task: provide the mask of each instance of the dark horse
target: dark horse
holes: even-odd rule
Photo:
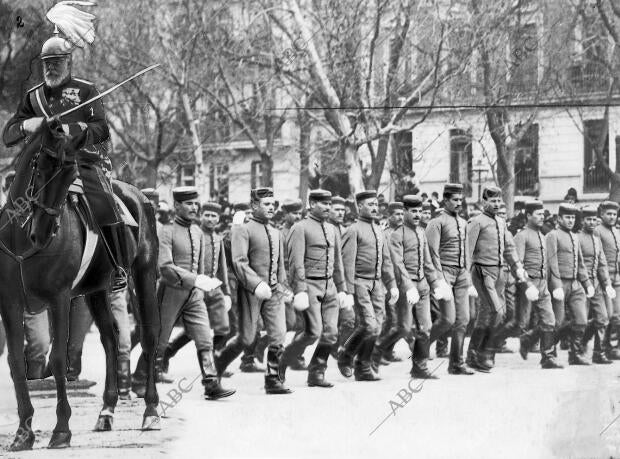
[[[86,231],[77,209],[75,196],[67,191],[78,174],[76,159],[77,151],[83,143],[84,134],[73,139],[64,135],[57,121],[44,122],[18,156],[15,179],[9,191],[7,204],[0,212],[0,312],[6,332],[9,364],[18,403],[19,427],[10,449],[14,451],[32,448],[35,438],[31,425],[34,411],[29,395],[25,374],[23,312],[40,310],[43,304],[49,307],[53,332],[53,341],[50,364],[57,388],[57,421],[48,448],[70,447],[71,432],[68,424],[71,413],[66,391],[67,351],[70,303],[72,297],[84,295],[100,334],[106,357],[106,373],[103,405],[94,430],[110,430],[117,401],[117,332],[107,294],[114,269],[100,236],[89,267],[75,286],[85,245]],[[138,297],[142,346],[148,362],[148,373],[142,429],[159,429],[157,409],[159,401],[154,378],[154,361],[160,321],[155,295],[157,271],[157,241],[154,210],[136,188],[121,182],[114,182],[114,189],[139,225],[137,232],[128,231],[132,256],[131,272]]]

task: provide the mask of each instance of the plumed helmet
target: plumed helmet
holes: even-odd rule
[[[61,37],[56,34],[47,40],[45,42],[42,47],[41,55],[41,59],[43,60],[51,58],[64,57],[71,55],[73,49],[73,45],[67,40]]]

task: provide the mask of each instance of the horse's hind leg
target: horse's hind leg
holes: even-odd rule
[[[118,400],[117,372],[118,358],[118,330],[112,314],[109,298],[106,291],[100,291],[86,296],[86,300],[92,315],[100,333],[100,337],[106,356],[106,372],[105,387],[103,397],[103,407],[100,413],[94,429],[96,431],[108,431],[112,429],[114,411]]]
[[[147,362],[147,385],[144,399],[146,406],[143,418],[142,430],[153,430],[160,429],[160,420],[157,410],[159,399],[155,384],[155,356],[160,329],[160,315],[155,292],[156,274],[153,264],[138,257],[133,271],[139,309],[142,349]]]
[[[0,300],[2,308],[2,318],[6,333],[9,366],[14,385],[17,401],[19,420],[19,426],[13,442],[9,448],[10,451],[19,451],[32,449],[35,439],[31,426],[34,410],[30,400],[26,377],[26,372],[24,348],[23,305],[17,303]]]
[[[69,334],[69,324],[70,296],[68,291],[57,296],[50,304],[50,311],[52,323],[53,336],[52,349],[50,359],[50,364],[56,385],[57,393],[57,406],[56,410],[57,418],[57,423],[49,443],[48,448],[65,448],[70,446],[71,434],[69,427],[69,421],[71,414],[71,409],[68,400],[66,386],[67,358],[67,345]]]

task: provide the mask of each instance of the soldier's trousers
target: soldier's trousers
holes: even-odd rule
[[[563,338],[571,336],[582,335],[585,330],[587,323],[587,318],[586,295],[583,287],[578,280],[562,279],[562,287],[564,294],[564,300],[561,301],[553,299],[552,302],[556,320],[556,342]]]
[[[27,376],[28,379],[39,379],[43,377],[44,370],[48,353],[51,345],[51,337],[50,322],[48,316],[48,309],[42,311],[33,315],[24,310],[24,328],[26,344],[24,351],[26,360]]]
[[[219,287],[209,292],[205,292],[204,297],[209,317],[209,320],[215,336],[227,336],[230,332],[230,323],[228,313],[226,310],[224,295],[223,290]]]
[[[204,291],[194,288],[190,291],[173,287],[160,283],[158,287],[158,304],[160,305],[161,329],[156,353],[159,357],[163,356],[176,321],[181,318],[186,333],[194,341],[197,351],[211,351],[213,347],[213,338],[208,314],[204,299]]]
[[[97,222],[101,226],[107,226],[123,222],[120,212],[114,198],[113,190],[111,185],[99,163],[95,162],[80,162],[78,165],[79,175],[82,180],[84,189],[84,193]]]
[[[595,296],[586,300],[588,318],[589,318],[584,335],[583,341],[584,347],[594,335],[594,355],[609,351],[610,344],[608,339],[609,335],[606,331],[609,322],[607,306],[607,299],[602,287],[597,279],[590,279],[595,288]]]
[[[529,348],[534,343],[540,339],[541,345],[540,350],[543,361],[551,357],[552,349],[545,349],[543,345],[551,344],[546,341],[541,339],[546,332],[553,332],[556,328],[556,318],[552,302],[552,298],[548,288],[548,283],[547,279],[535,278],[530,278],[530,282],[539,290],[539,299],[533,302],[528,301],[524,294],[524,286],[519,286],[520,298],[517,308],[517,315],[510,323],[515,331],[520,334],[520,337],[524,345]],[[537,316],[533,327],[529,328],[531,317],[533,315]]]
[[[308,279],[307,277],[306,282],[309,301],[309,306],[306,310],[301,312],[304,319],[304,327],[300,333],[296,334],[292,342],[286,347],[282,358],[285,363],[289,364],[293,358],[303,354],[305,348],[318,340],[320,345],[325,345],[330,347],[336,343],[338,331],[338,313],[339,307],[337,299],[337,291],[334,283],[332,279]]]
[[[605,296],[607,305],[607,310],[609,321],[610,326],[619,329],[620,327],[620,273],[616,273],[612,274],[610,271],[610,277],[612,280],[612,285],[616,292],[616,299],[611,299]]]

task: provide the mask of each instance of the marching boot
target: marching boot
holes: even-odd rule
[[[280,377],[279,370],[283,352],[284,351],[283,346],[270,345],[267,354],[267,370],[265,376],[265,390],[267,394],[289,394],[293,391],[285,386],[283,381]]]
[[[605,334],[605,327],[595,329],[594,335],[594,346],[592,358],[593,363],[598,364],[609,364],[614,363],[606,357],[603,347],[604,338]]]
[[[539,353],[540,351],[539,339],[538,338],[532,341],[531,342],[531,346],[530,344],[529,352],[534,353]]]
[[[307,383],[309,387],[321,387],[328,388],[333,387],[333,384],[325,380],[325,372],[327,365],[327,361],[331,350],[331,346],[326,344],[318,344],[311,360],[308,372],[308,376]]]
[[[118,370],[117,379],[118,391],[119,399],[124,400],[131,400],[131,389],[132,383],[131,379],[130,360],[120,360],[118,363]]]
[[[143,352],[139,358],[137,364],[136,369],[132,376],[131,381],[131,386],[132,390],[138,398],[145,398],[147,375],[147,363]]]
[[[170,359],[176,355],[180,349],[181,349],[186,345],[191,342],[191,338],[184,332],[177,336],[174,340],[168,344],[162,358],[162,364],[161,368],[163,373],[167,374],[169,371],[169,363]]]
[[[617,348],[612,346],[611,341],[611,334],[613,330],[611,322],[605,329],[604,342],[603,344],[604,346],[606,357],[611,360],[620,360],[620,352]]]
[[[217,374],[217,376],[221,378],[229,365],[243,352],[243,347],[236,337],[229,341],[221,350],[214,353],[214,363]]]
[[[556,362],[556,357],[554,356],[555,344],[554,331],[542,331],[540,340],[541,356],[541,361],[540,361],[542,369],[560,369],[564,367]]]
[[[520,344],[519,349],[519,353],[523,360],[527,360],[529,349],[530,349],[533,336],[533,332],[531,330],[524,333],[519,336],[519,340]]]
[[[364,334],[360,331],[354,331],[344,344],[342,349],[339,351],[337,364],[342,375],[347,378],[353,377],[353,360],[355,355],[359,352],[364,340]]]
[[[482,349],[486,336],[486,330],[482,328],[474,328],[470,340],[468,350],[466,364],[472,368],[481,372],[490,373],[491,367],[484,363],[485,361],[481,357]]]
[[[437,339],[435,350],[436,348],[436,353],[435,353],[437,358],[444,358],[449,357],[448,346],[448,337],[446,333],[445,335]]]
[[[465,334],[464,331],[454,331],[452,334],[451,341],[449,361],[448,373],[455,375],[473,375],[474,373],[465,366],[463,360],[463,350]]]
[[[156,383],[170,384],[174,382],[174,379],[170,378],[163,370],[163,357],[156,357],[155,364],[155,371]]]
[[[237,391],[233,389],[224,389],[220,383],[220,379],[217,375],[212,351],[202,350],[197,352],[199,364],[202,375],[202,383],[205,388],[204,394],[204,398],[210,400],[215,400],[231,396]]]
[[[592,339],[596,332],[596,330],[592,321],[593,320],[589,320],[587,325],[582,338],[582,345],[585,351],[586,349],[587,351],[588,344],[591,339]]]
[[[261,363],[264,363],[265,352],[269,344],[269,339],[268,335],[265,334],[265,335],[258,338],[255,348],[255,356],[257,360]]]
[[[361,345],[359,353],[355,360],[354,367],[354,376],[356,381],[377,381],[382,379],[374,373],[371,367],[370,361],[373,350],[375,346],[376,337],[371,337],[364,340]]]
[[[439,379],[438,377],[428,370],[427,364],[430,351],[430,343],[429,336],[425,334],[420,334],[416,337],[412,359],[412,366],[410,374],[412,378],[421,379]]]
[[[571,330],[569,335],[567,339],[569,346],[569,365],[580,365],[584,366],[590,364],[584,357],[582,351],[581,342],[583,333],[579,330]]]
[[[393,349],[394,344],[401,338],[401,332],[394,330],[376,342],[370,357],[370,362],[372,370],[377,374],[381,365],[387,365],[391,362],[385,358],[386,352],[389,353],[389,349]]]
[[[388,362],[393,363],[401,362],[402,360],[403,359],[395,355],[394,350],[394,349],[396,342],[394,342],[394,343],[387,347],[383,354],[383,358],[388,361]]]

